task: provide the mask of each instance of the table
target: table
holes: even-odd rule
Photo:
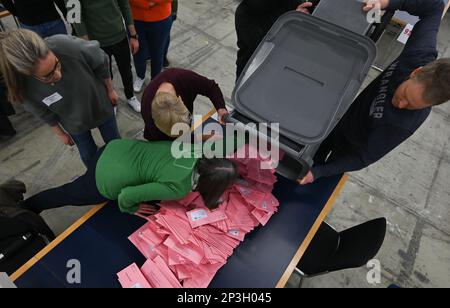
[[[284,287],[335,202],[347,179],[346,175],[320,179],[311,185],[303,186],[279,176],[274,192],[281,204],[278,212],[265,227],[260,227],[249,234],[229,259],[227,264],[219,271],[210,285],[211,288],[265,288]],[[42,287],[65,288],[71,287],[80,288],[97,287],[120,288],[116,273],[133,263],[143,264],[145,259],[127,238],[131,234],[146,222],[135,216],[120,213],[117,204],[113,203],[97,206],[88,213],[14,274],[11,277],[20,288]],[[79,260],[81,267],[81,284],[68,284],[66,277],[68,260]]]

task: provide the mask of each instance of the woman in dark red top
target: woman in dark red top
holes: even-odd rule
[[[174,140],[175,138],[166,134],[159,129],[155,123],[152,113],[152,104],[157,94],[171,94],[180,98],[188,111],[192,114],[194,109],[194,102],[198,94],[207,97],[211,100],[219,115],[219,118],[222,124],[224,123],[223,118],[228,112],[225,105],[225,101],[221,90],[216,82],[189,70],[172,68],[165,71],[160,74],[147,86],[142,99],[142,114],[145,124],[144,138],[150,141]]]

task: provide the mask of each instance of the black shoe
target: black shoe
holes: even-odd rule
[[[170,63],[167,57],[164,58],[163,66],[164,68],[168,68],[170,65]]]
[[[0,122],[0,136],[11,137],[15,136],[17,133],[15,129],[13,127],[10,121],[6,118],[1,124]]]

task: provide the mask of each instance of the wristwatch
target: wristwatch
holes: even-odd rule
[[[136,35],[130,35],[130,38],[138,40],[139,36],[138,38],[138,34],[134,34]]]

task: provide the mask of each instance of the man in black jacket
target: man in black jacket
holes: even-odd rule
[[[375,80],[359,95],[344,117],[332,133],[322,145],[316,158],[316,164],[306,177],[302,180],[302,184],[309,184],[319,178],[332,176],[348,172],[360,170],[378,161],[414,134],[429,116],[432,107],[450,101],[450,58],[437,60],[437,36],[440,26],[444,8],[443,0],[376,0],[366,5],[364,9],[368,11],[373,8],[374,2],[389,11],[402,10],[420,18],[413,31],[401,55]]]
[[[236,11],[235,22],[238,40],[237,44],[239,49],[237,63],[237,77],[238,79],[247,63],[261,42],[272,26],[280,16],[287,12],[296,10],[305,13],[310,13],[315,4],[319,2],[318,0],[304,1],[306,0],[242,0]]]

